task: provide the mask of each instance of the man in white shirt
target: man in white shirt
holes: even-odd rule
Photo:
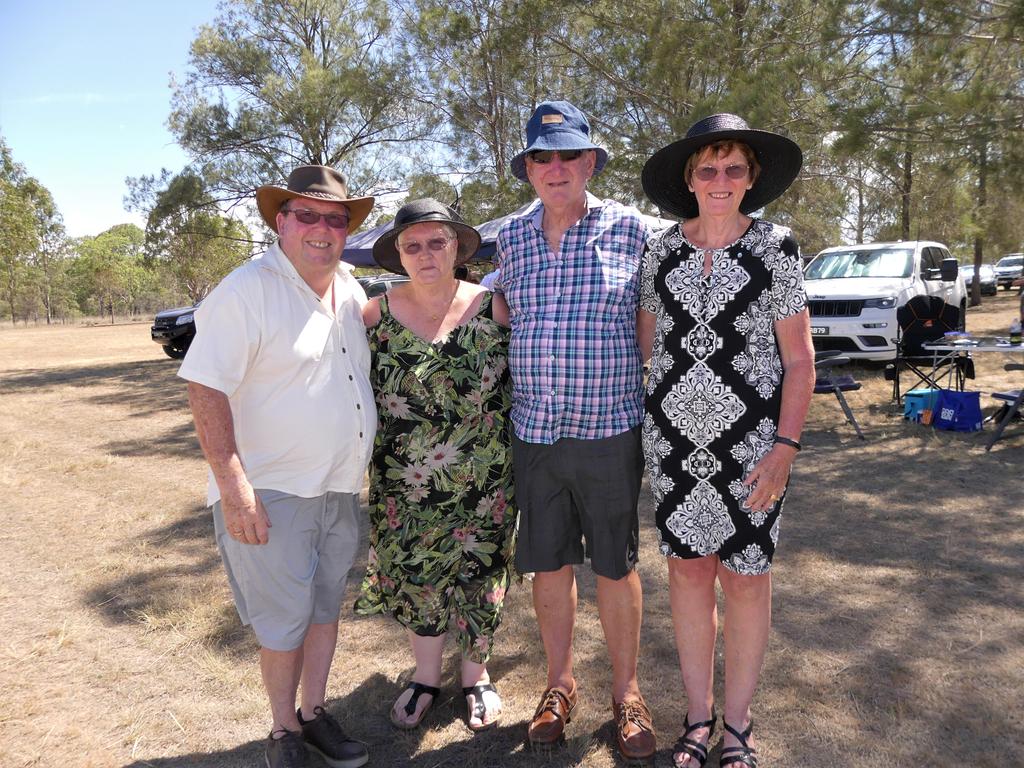
[[[188,392],[199,440],[210,467],[208,502],[212,507],[217,541],[241,620],[252,627],[260,645],[260,666],[274,721],[265,751],[269,768],[306,766],[309,747],[320,753],[332,768],[357,768],[369,760],[364,744],[349,738],[324,707],[328,675],[336,646],[341,602],[359,539],[359,495],[376,428],[376,411],[368,377],[370,357],[360,314],[367,297],[340,258],[349,232],[355,230],[372,209],[373,197],[349,198],[345,176],[324,166],[302,166],[290,174],[287,187],[263,186],[255,192],[260,214],[280,238],[264,255],[237,268],[214,289],[196,312],[197,333],[178,375],[189,381]],[[301,707],[295,707],[301,681]]]

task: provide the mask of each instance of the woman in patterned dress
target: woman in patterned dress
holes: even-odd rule
[[[703,767],[714,725],[713,672],[717,626],[715,582],[720,581],[726,600],[724,742],[721,765],[757,765],[751,734],[750,706],[764,659],[770,625],[771,591],[770,565],[778,537],[780,512],[814,384],[813,356],[799,250],[788,229],[748,216],[782,194],[800,172],[800,148],[782,136],[749,128],[737,115],[719,114],[696,123],[682,139],[656,152],[645,165],[642,178],[646,195],[662,209],[685,219],[649,240],[642,274],[638,337],[644,355],[650,357],[643,442],[663,554],[667,556],[674,627],[688,707],[682,735],[672,751],[676,767]]]
[[[507,368],[508,331],[491,316],[491,295],[485,288],[454,278],[454,268],[469,259],[479,247],[480,235],[443,204],[427,198],[406,204],[397,214],[394,228],[374,244],[373,257],[383,268],[409,276],[411,280],[368,302],[364,310],[373,360],[371,379],[378,401],[379,423],[370,469],[370,548],[368,568],[355,609],[362,614],[389,613],[406,628],[417,665],[411,681],[395,702],[389,716],[397,728],[416,728],[439,693],[444,640],[450,630],[456,635],[462,655],[461,679],[467,706],[466,723],[474,731],[496,725],[502,705],[486,669],[511,574],[515,531],[511,455],[506,418],[511,398]]]

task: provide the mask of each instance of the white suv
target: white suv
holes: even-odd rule
[[[1024,254],[1017,253],[1015,254],[1009,254],[1001,258],[997,263],[994,268],[998,285],[1003,287],[1008,290],[1016,279],[1021,278],[1024,271]]]
[[[939,243],[927,241],[906,241],[833,247],[821,251],[805,268],[805,285],[808,297],[813,342],[816,350],[835,349],[852,358],[882,361],[895,358],[897,333],[896,310],[916,295],[934,295],[960,309],[960,328],[964,328],[967,292],[964,281],[946,247]]]

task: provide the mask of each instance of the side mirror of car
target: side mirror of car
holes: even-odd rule
[[[959,264],[955,258],[946,258],[941,261],[941,265],[939,271],[942,281],[950,282],[956,280],[959,272]]]

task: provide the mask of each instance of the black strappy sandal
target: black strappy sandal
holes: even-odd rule
[[[488,711],[484,700],[484,692],[491,692],[497,695],[497,690],[492,683],[489,682],[462,688],[462,692],[468,703],[468,695],[474,695],[474,705],[471,712],[467,706],[465,721],[468,728],[473,732],[477,732],[489,729],[497,725],[498,717],[489,722],[484,722]],[[474,717],[478,718],[482,724],[478,726],[472,725],[470,720]]]
[[[402,721],[395,716],[394,705],[389,711],[389,718],[395,727],[404,730],[411,730],[419,727],[428,712],[433,705],[440,693],[440,688],[432,686],[428,686],[414,681],[409,684],[405,690],[412,690],[413,694],[403,708],[406,715],[410,716],[415,713],[418,700],[422,694],[427,694],[432,697],[431,701],[420,713],[419,717],[413,722]]]
[[[757,768],[758,762],[755,750],[747,744],[747,740],[751,735],[753,724],[752,720],[743,733],[739,732],[723,720],[724,728],[740,742],[741,746],[723,748],[721,753],[720,764],[723,768],[728,765],[742,765],[748,768]]]
[[[676,768],[680,768],[682,761],[675,758],[676,754],[683,753],[697,761],[698,765],[702,768],[707,760],[709,752],[709,747],[716,720],[716,713],[712,707],[711,719],[693,724],[688,724],[688,714],[684,721],[684,731],[672,748],[673,764]],[[689,734],[701,728],[708,728],[707,743],[703,744],[693,739],[688,738]]]

